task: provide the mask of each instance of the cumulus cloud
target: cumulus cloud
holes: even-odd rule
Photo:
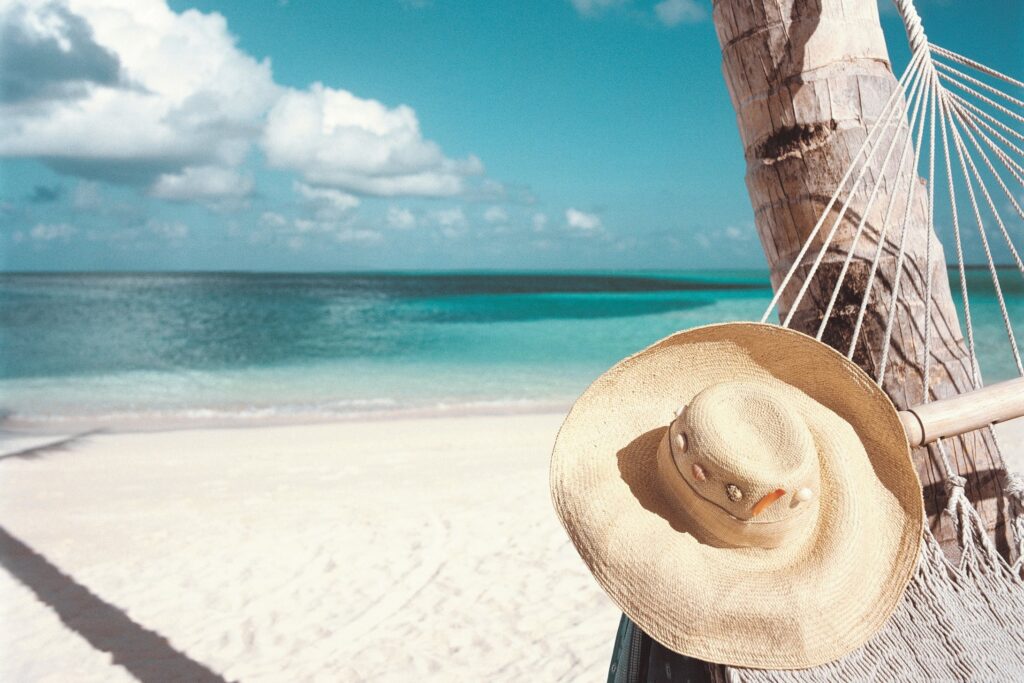
[[[154,234],[170,241],[177,241],[186,238],[189,234],[189,227],[185,224],[179,221],[168,221],[152,219],[145,225],[149,231]]]
[[[611,7],[627,4],[630,0],[570,0],[575,9],[581,14],[585,16],[593,16],[601,11]]]
[[[457,227],[463,227],[468,223],[464,211],[460,206],[447,209],[439,210],[434,213],[434,217],[439,226],[452,228]]]
[[[196,10],[172,11],[163,0],[16,0],[0,9],[0,56],[4,65],[0,79],[0,156],[34,158],[63,173],[83,178],[146,186],[153,196],[180,201],[240,198],[253,190],[252,178],[238,170],[258,144],[270,166],[295,171],[321,201],[340,209],[337,198],[354,195],[443,197],[466,193],[468,178],[484,173],[477,157],[449,158],[437,143],[423,136],[415,110],[405,104],[391,106],[317,83],[305,90],[275,84],[269,60],[258,61],[240,49],[223,16]]]
[[[265,211],[260,216],[258,223],[259,229],[250,234],[250,239],[255,242],[269,242],[280,238],[292,248],[297,249],[312,243],[323,244],[326,239],[341,243],[354,243],[370,245],[383,241],[383,236],[380,231],[353,225],[352,216],[347,216],[341,219],[297,217],[290,218],[280,213],[272,211]]]
[[[251,193],[254,183],[251,175],[240,173],[233,169],[216,166],[185,167],[180,173],[160,175],[151,187],[149,192],[152,196],[173,201],[186,201],[245,197]]]
[[[416,223],[416,218],[412,211],[408,209],[395,206],[390,206],[387,212],[386,219],[389,226],[397,229],[406,230],[415,227]]]
[[[581,16],[593,18],[612,8],[630,5],[628,15],[645,23],[651,23],[650,11],[653,9],[653,18],[665,26],[672,27],[684,23],[701,21],[706,18],[707,12],[698,0],[661,0],[652,6],[643,4],[638,7],[633,4],[633,0],[569,0]]]
[[[455,239],[460,237],[465,234],[468,223],[465,213],[461,207],[452,207],[452,208],[435,211],[433,215],[434,219],[440,228],[440,234],[447,239]]]
[[[600,231],[603,227],[601,219],[598,215],[581,211],[574,208],[568,208],[565,214],[566,223],[572,229],[585,233],[592,233]]]
[[[671,27],[681,24],[701,21],[707,16],[704,8],[694,0],[663,0],[654,7],[655,15],[662,24]]]
[[[734,226],[729,226],[725,228],[725,234],[729,239],[743,241],[750,239],[754,232],[750,229],[744,229]]]
[[[274,167],[295,170],[308,182],[359,194],[386,196],[406,195],[425,196],[449,196],[463,193],[467,176],[481,174],[484,167],[474,155],[461,160],[448,159],[436,143],[423,138],[415,111],[404,104],[391,109],[377,101],[359,98],[347,91],[330,88],[316,82],[308,91],[290,90],[280,97],[269,113],[262,143],[269,164]]]
[[[700,230],[695,233],[693,238],[696,243],[703,248],[720,250],[727,247],[736,250],[746,250],[748,247],[747,243],[753,240],[756,235],[756,230],[753,225],[739,226],[731,225],[721,228]]]
[[[238,49],[222,15],[189,10],[177,15],[161,0],[64,0],[47,3],[19,4],[2,16],[5,31],[21,37],[17,49],[23,53],[46,51],[63,56],[50,59],[52,83],[77,83],[73,93],[35,92],[33,102],[8,101],[0,104],[0,155],[37,158],[60,171],[82,176],[124,182],[148,183],[162,174],[180,174],[186,167],[239,166],[258,132],[260,120],[282,89],[272,81],[269,61],[259,62]],[[67,59],[89,52],[93,66],[71,69]],[[103,62],[97,50],[109,55],[102,69],[95,65]],[[36,73],[34,65],[27,64],[26,78]]]
[[[507,211],[503,207],[497,206],[492,206],[485,210],[483,217],[486,222],[494,224],[499,223],[504,223],[508,222],[509,218]]]
[[[336,218],[359,206],[360,200],[352,195],[333,188],[315,187],[296,181],[293,185],[293,189],[303,198],[304,202],[314,207],[319,218]]]
[[[301,235],[323,234],[331,237],[338,242],[352,242],[373,243],[381,241],[383,237],[381,233],[375,230],[342,225],[329,221],[320,221],[304,219],[295,219],[292,224],[294,231]]]
[[[352,228],[350,227],[339,230],[334,233],[334,239],[339,242],[344,243],[360,243],[369,245],[380,243],[383,239],[382,235],[379,231],[363,228]]]
[[[71,99],[85,95],[92,84],[113,86],[120,81],[120,64],[117,55],[96,43],[90,26],[84,19],[58,4],[51,4],[45,12],[33,11],[24,6],[12,5],[0,10],[0,81],[0,103],[22,103],[43,99]]]
[[[545,213],[537,212],[532,215],[531,224],[534,232],[539,233],[545,230],[548,221],[548,217]]]
[[[279,213],[271,211],[266,211],[261,214],[260,219],[260,224],[267,227],[274,228],[282,228],[288,224],[288,220],[286,217]]]
[[[55,240],[60,240],[65,241],[77,233],[77,229],[73,226],[67,223],[38,223],[29,232],[29,237],[34,240],[47,242]]]
[[[76,186],[72,196],[72,205],[75,209],[87,211],[94,211],[101,207],[102,201],[102,195],[100,189],[99,184],[93,181],[79,181]]]

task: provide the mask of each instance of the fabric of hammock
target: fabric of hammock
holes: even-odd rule
[[[912,169],[918,170],[927,130],[928,222],[934,225],[937,163],[944,164],[952,230],[974,389],[983,386],[970,310],[959,203],[966,199],[983,250],[1007,336],[1007,346],[1019,373],[1024,376],[1020,349],[1006,303],[985,218],[990,216],[1015,266],[1024,277],[1024,263],[982,173],[984,168],[1018,216],[1024,219],[1024,210],[1008,183],[1024,186],[1024,150],[1012,139],[1024,140],[1014,123],[1024,123],[1024,101],[983,80],[984,76],[1020,89],[1024,84],[1019,80],[928,41],[911,0],[896,0],[912,49],[911,61],[854,159],[783,280],[761,321],[767,321],[799,268],[810,268],[782,324],[789,326],[857,191],[867,191],[865,170],[881,150],[884,169],[899,146],[898,169],[912,157]],[[956,531],[960,554],[958,562],[947,558],[929,529],[924,532],[918,570],[901,604],[882,630],[861,649],[831,664],[802,671],[762,671],[715,665],[709,667],[713,680],[733,682],[873,680],[1024,680],[1024,479],[1006,470],[1006,494],[1015,548],[1007,560],[995,548],[978,513],[965,494],[963,481],[951,464],[945,445],[940,441],[929,447],[945,478],[948,514]],[[848,356],[853,354],[889,229],[899,230],[896,273],[902,275],[909,201],[900,225],[890,227],[895,191],[886,208]],[[816,336],[822,338],[865,225],[864,209]],[[884,381],[900,283],[898,275],[889,304],[877,381]],[[931,279],[925,297],[923,367],[926,387],[931,373]],[[842,196],[846,196],[815,256],[807,254]],[[1007,467],[995,434],[989,425],[1003,471]],[[928,241],[925,272],[931,273],[933,251]],[[869,189],[868,206],[874,202],[878,187]],[[904,138],[900,139],[899,128],[908,124]]]

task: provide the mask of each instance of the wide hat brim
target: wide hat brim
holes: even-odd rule
[[[768,324],[730,323],[697,328],[672,335],[610,368],[575,402],[556,439],[551,464],[551,487],[554,506],[574,545],[605,592],[634,623],[670,650],[711,662],[762,669],[801,669],[836,660],[865,643],[894,611],[916,567],[924,519],[920,485],[897,412],[885,392],[851,361],[827,346],[799,332]],[[818,517],[799,540],[776,548],[729,548],[709,544],[667,490],[657,462],[659,446],[675,410],[714,383],[740,380],[766,383],[797,404],[814,424],[822,477]]]

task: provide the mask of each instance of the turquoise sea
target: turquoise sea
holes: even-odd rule
[[[5,427],[61,428],[76,425],[140,428],[169,425],[277,420],[312,420],[369,415],[527,411],[566,407],[588,383],[615,361],[676,330],[713,322],[759,318],[770,297],[766,272],[691,271],[630,273],[328,274],[157,273],[107,274],[0,274],[0,409]],[[985,376],[990,381],[1015,374],[987,272],[970,273],[973,311]],[[1024,297],[1018,273],[1005,272],[1012,317],[1024,321]]]

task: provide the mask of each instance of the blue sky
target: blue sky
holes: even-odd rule
[[[540,268],[544,269],[763,267],[743,179],[744,165],[707,0],[462,0],[266,1],[62,0],[55,2],[0,2],[0,79],[4,87],[0,133],[0,264],[5,270],[184,269],[293,270]],[[920,0],[920,10],[932,40],[1011,73],[1024,73],[1022,9],[1016,0]],[[906,61],[905,39],[897,16],[885,6],[882,13],[892,56],[900,68]]]

